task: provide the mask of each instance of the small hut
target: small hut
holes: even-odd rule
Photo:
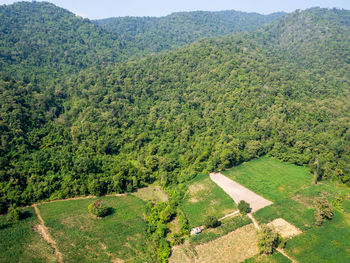
[[[191,235],[196,235],[200,233],[201,233],[204,228],[202,226],[200,227],[196,227],[191,229]]]

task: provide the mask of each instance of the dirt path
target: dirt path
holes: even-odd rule
[[[286,254],[283,249],[277,248],[276,250],[291,261],[293,262],[291,263],[297,263],[299,262],[295,260]]]
[[[33,205],[34,209],[40,223],[40,224],[35,227],[35,229],[52,248],[56,257],[57,262],[59,263],[63,263],[62,256],[62,255],[59,251],[56,245],[56,242],[53,240],[48,231],[48,228],[46,227],[44,222],[40,214],[40,212],[36,205]]]
[[[235,211],[222,217],[217,220],[221,221],[222,221],[222,220],[235,215],[239,213],[238,209],[237,211]]]
[[[252,213],[266,206],[273,204],[272,202],[262,197],[251,191],[245,187],[230,179],[220,173],[210,173],[210,177],[213,182],[214,182],[226,192],[234,201],[238,205],[239,201],[243,200],[249,203],[252,209]]]
[[[254,225],[254,227],[258,230],[260,230],[260,227],[258,223],[251,213],[246,214],[248,215],[248,216],[252,221]]]

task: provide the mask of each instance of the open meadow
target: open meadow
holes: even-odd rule
[[[50,234],[56,242],[58,249],[63,255],[63,262],[108,262],[122,260],[125,262],[142,262],[146,260],[151,262],[153,258],[154,250],[152,243],[147,240],[145,216],[145,205],[144,201],[132,195],[124,196],[113,196],[46,203],[38,206],[45,224],[49,229]],[[88,205],[100,198],[108,207],[112,208],[111,214],[103,218],[97,218],[88,212]]]
[[[182,203],[181,208],[185,214],[189,221],[190,227],[201,226],[204,222],[206,216],[209,215],[216,216],[214,217],[218,218],[222,217],[236,210],[237,210],[237,206],[229,196],[218,186],[213,182],[211,180],[208,175],[199,175],[188,183],[188,190]]]
[[[0,216],[0,262],[33,263],[50,263],[57,262],[51,248],[34,229],[39,223],[32,207],[28,207],[23,210],[23,214],[25,218],[17,222],[11,223],[7,222],[6,216]]]
[[[332,182],[322,181],[316,185],[312,183],[312,177],[307,168],[284,163],[280,161],[267,157],[263,157],[243,164],[223,172],[225,175],[266,198],[271,200],[275,203],[262,209],[254,213],[254,216],[259,223],[268,223],[277,218],[282,218],[303,231],[303,233],[287,241],[286,253],[301,262],[349,262],[350,258],[350,224],[349,215],[346,211],[348,204],[349,190],[345,187],[338,186]],[[333,220],[326,222],[321,227],[315,226],[314,207],[314,203],[317,198],[322,196],[326,196],[336,210]],[[264,262],[265,258],[256,258],[249,262]]]

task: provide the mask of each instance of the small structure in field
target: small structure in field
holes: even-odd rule
[[[203,226],[199,227],[196,227],[191,229],[191,235],[196,235],[202,232],[204,228]]]

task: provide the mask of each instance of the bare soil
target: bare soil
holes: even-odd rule
[[[226,192],[234,201],[234,202],[238,204],[241,200],[243,200],[249,203],[252,210],[252,212],[254,212],[260,209],[269,205],[273,204],[272,202],[262,197],[236,182],[228,178],[222,174],[220,173],[211,173],[210,176],[211,180],[214,182]]]
[[[278,218],[268,223],[268,225],[273,226],[278,233],[280,233],[283,238],[287,239],[300,234],[303,232],[296,227],[285,220],[281,218]]]
[[[174,248],[171,258],[169,260],[170,263],[183,263],[187,262],[204,263],[217,263],[215,262],[226,263],[241,262],[248,258],[252,257],[258,253],[257,242],[257,237],[255,227],[251,224],[250,224],[212,241],[207,243],[192,247],[188,244],[182,245]]]

